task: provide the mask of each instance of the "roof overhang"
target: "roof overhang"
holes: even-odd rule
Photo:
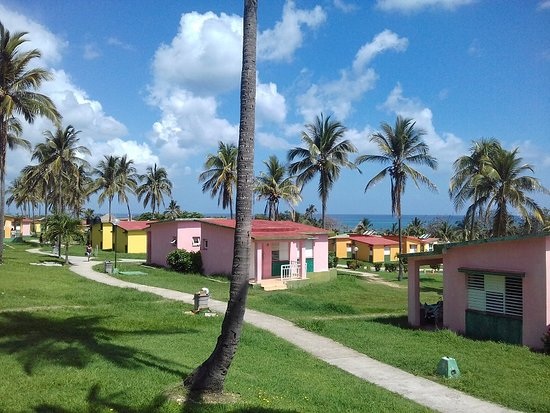
[[[517,271],[504,270],[492,269],[477,268],[463,267],[458,267],[458,271],[469,275],[474,274],[493,275],[509,277],[521,278],[525,278],[525,272]]]

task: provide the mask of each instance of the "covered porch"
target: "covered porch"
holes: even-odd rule
[[[414,327],[419,327],[422,323],[421,309],[420,292],[420,267],[427,265],[439,265],[443,263],[443,254],[434,252],[407,254],[408,276],[408,324]],[[447,313],[445,310],[445,299],[443,302],[443,317]],[[445,320],[442,321],[445,325]]]

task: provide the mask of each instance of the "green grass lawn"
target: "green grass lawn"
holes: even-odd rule
[[[248,307],[286,318],[309,330],[328,337],[381,361],[460,390],[480,398],[520,410],[537,412],[550,411],[550,399],[547,386],[550,381],[550,357],[530,351],[523,347],[485,341],[474,341],[445,330],[428,331],[408,328],[406,315],[407,299],[406,280],[401,282],[400,288],[394,288],[350,275],[340,275],[337,280],[326,283],[312,284],[302,288],[268,293],[256,288],[249,291]],[[202,287],[208,287],[213,298],[223,300],[227,298],[228,285],[226,280],[192,275],[184,275],[169,271],[149,268],[147,275],[119,276],[126,280],[189,292],[196,292]],[[428,273],[421,276],[421,300],[433,303],[442,297],[442,275]],[[460,379],[449,380],[437,376],[433,373],[441,356],[450,356],[456,359],[462,374]],[[124,264],[128,270],[144,268],[133,264]],[[382,277],[390,281],[391,274]]]
[[[79,277],[64,267],[37,266],[29,264],[55,260],[49,257],[25,253],[23,245],[13,245],[5,250],[5,263],[0,268],[0,369],[2,376],[0,395],[0,411],[5,412],[235,412],[349,412],[353,411],[420,412],[428,410],[385,390],[365,382],[315,359],[300,350],[268,333],[246,325],[236,357],[227,377],[226,391],[238,396],[234,403],[180,405],[165,396],[179,393],[181,380],[210,354],[220,330],[221,318],[189,315],[190,306],[132,290],[108,287]],[[190,291],[194,291],[206,281],[218,287],[216,294],[229,286],[217,280],[183,276],[159,270],[152,270],[142,281],[149,279],[183,284]],[[255,290],[251,295],[265,295]],[[187,282],[193,278],[195,285]]]

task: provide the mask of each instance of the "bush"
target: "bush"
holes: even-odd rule
[[[546,354],[550,355],[550,325],[548,325],[546,333],[543,335],[542,339],[543,345],[543,352]]]
[[[178,272],[189,273],[202,273],[202,258],[200,252],[191,252],[181,249],[176,249],[168,254],[167,259],[167,263],[170,268]]]
[[[338,258],[334,252],[329,252],[328,255],[328,264],[329,268],[336,268],[339,260],[338,259]]]
[[[348,260],[347,263],[347,268],[353,270],[355,270],[357,267],[358,266],[356,261],[354,260]]]
[[[395,272],[397,268],[397,267],[395,263],[385,263],[385,270],[388,272]]]
[[[380,271],[381,267],[382,267],[382,263],[376,262],[378,263],[375,263],[373,264],[375,269],[375,271],[378,271],[376,272]]]

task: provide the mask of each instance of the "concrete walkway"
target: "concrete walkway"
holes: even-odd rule
[[[363,379],[436,411],[447,413],[462,413],[481,412],[485,413],[510,412],[514,411],[495,404],[480,400],[461,392],[423,378],[414,375],[377,361],[330,339],[320,336],[299,328],[292,323],[278,317],[247,309],[245,313],[245,322],[270,332],[302,349],[312,355],[326,362]],[[149,286],[123,281],[106,274],[95,272],[92,268],[97,262],[92,261],[88,262],[86,257],[76,257],[70,256],[71,270],[81,276],[104,284],[124,288],[130,288],[190,304],[194,303],[193,295],[162,288]],[[209,309],[224,314],[227,303],[215,300],[209,300]],[[29,250],[34,252],[38,250]]]

